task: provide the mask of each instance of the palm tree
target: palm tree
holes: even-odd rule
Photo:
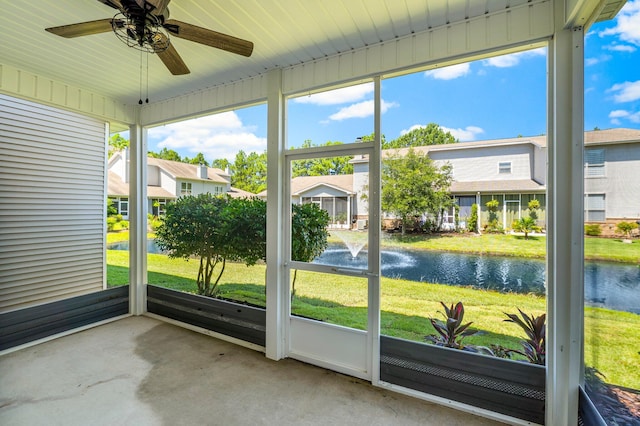
[[[523,217],[518,220],[514,221],[512,225],[513,230],[517,232],[523,232],[524,234],[525,240],[528,239],[529,232],[533,232],[537,229],[536,222],[532,217]]]

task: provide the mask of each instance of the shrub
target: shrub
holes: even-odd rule
[[[459,302],[454,306],[453,304],[449,307],[442,302],[440,302],[446,312],[442,313],[446,320],[444,321],[430,317],[430,321],[437,334],[425,336],[425,340],[436,345],[473,352],[479,352],[492,355],[494,354],[487,348],[471,345],[463,345],[462,341],[466,337],[476,334],[478,330],[473,330],[469,329],[472,322],[467,323],[463,325],[464,310],[463,303]]]
[[[487,208],[490,212],[497,212],[499,205],[499,201],[496,199],[492,199],[485,204]]]
[[[153,216],[152,214],[148,214],[148,218],[147,223],[148,227],[151,231],[155,232],[162,223],[162,219],[157,216]]]
[[[471,207],[471,211],[467,224],[467,229],[471,232],[478,232],[478,204],[474,203]]]
[[[601,227],[599,224],[585,224],[584,227],[584,231],[587,236],[600,236],[602,232]]]
[[[512,229],[517,232],[524,232],[524,238],[528,240],[528,234],[531,232],[539,232],[541,227],[536,226],[535,221],[532,217],[524,217],[517,220],[512,223]]]
[[[129,229],[129,221],[123,220],[117,222],[113,225],[112,230],[113,231],[115,232]]]
[[[546,349],[546,313],[535,317],[524,313],[518,308],[520,315],[504,313],[508,318],[503,321],[512,322],[518,325],[525,331],[527,338],[521,342],[524,351],[512,350],[507,351],[516,353],[526,357],[529,362],[541,365],[545,365]]]
[[[484,225],[484,231],[488,233],[504,233],[504,229],[499,223],[497,219],[493,219]]]
[[[109,216],[106,220],[108,233],[114,231],[114,227],[117,222],[117,218],[113,216]]]
[[[632,231],[638,228],[638,224],[634,222],[630,222],[622,221],[617,224],[616,229],[625,236],[629,238],[631,231]]]

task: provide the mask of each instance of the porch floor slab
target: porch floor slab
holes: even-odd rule
[[[375,387],[364,381],[289,359],[276,362],[268,359],[261,353],[147,317],[130,317],[14,352],[0,357],[0,424],[5,425],[275,425],[494,425],[500,423]]]

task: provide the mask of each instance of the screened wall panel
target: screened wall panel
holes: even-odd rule
[[[101,290],[104,282],[105,147],[105,124],[101,121],[65,111],[6,96],[0,94],[0,206],[0,313]]]

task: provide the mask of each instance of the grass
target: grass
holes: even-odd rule
[[[403,236],[399,234],[385,234],[381,243],[383,247],[391,247],[471,253],[490,255],[542,258],[546,257],[546,236],[531,236],[526,240],[521,235],[489,234],[480,235],[472,234],[449,234],[437,235],[411,234]],[[631,263],[640,263],[640,240],[633,240],[632,244],[624,243],[620,239],[602,238],[585,238],[585,259]]]
[[[473,321],[473,326],[481,332],[466,339],[467,343],[487,346],[493,343],[517,349],[524,334],[515,324],[504,322],[505,312],[516,313],[518,308],[529,314],[540,314],[546,311],[546,299],[540,296],[517,294],[504,294],[492,291],[434,284],[428,284],[382,277],[381,284],[381,334],[424,342],[424,336],[433,332],[428,318],[441,315],[440,301],[450,304],[461,300],[465,305],[465,321]],[[640,315],[604,309],[586,307],[585,312],[585,360],[588,365],[596,367],[605,377],[607,382],[636,389],[640,388],[640,375],[637,369],[640,334]],[[299,271],[296,286],[296,296],[292,309],[295,314],[360,329],[366,328],[367,315],[366,302],[366,279]],[[222,297],[264,306],[266,302],[264,282],[265,265],[248,266],[232,263],[227,265],[220,288]],[[198,262],[194,260],[170,259],[163,255],[148,254],[148,283],[182,291],[195,292]],[[107,250],[109,286],[128,284],[128,253],[124,251]]]

